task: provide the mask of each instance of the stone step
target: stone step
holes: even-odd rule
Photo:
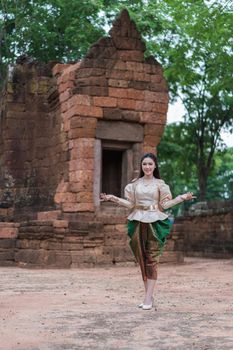
[[[12,238],[12,239],[17,237],[20,224],[19,223],[9,222],[0,222],[0,239]]]
[[[56,220],[61,218],[61,210],[53,210],[49,211],[45,211],[39,212],[37,214],[37,218],[39,221],[43,221]]]

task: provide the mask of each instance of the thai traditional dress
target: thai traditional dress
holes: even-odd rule
[[[162,211],[182,202],[184,201],[180,195],[173,199],[168,185],[163,180],[155,178],[149,181],[145,181],[142,177],[135,181],[128,184],[125,188],[125,197],[126,199],[115,197],[115,201],[120,205],[124,206],[130,209],[131,211],[128,217],[128,235],[130,239],[130,246],[135,257],[140,266],[143,280],[152,279],[157,279],[157,269],[160,257],[164,249],[166,243],[166,239],[170,232],[172,224],[168,218],[168,215]]]

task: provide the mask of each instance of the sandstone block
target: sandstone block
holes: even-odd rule
[[[55,65],[52,70],[53,74],[53,75],[57,75],[61,74],[64,70],[70,66],[72,65],[70,64],[61,64],[59,63]]]
[[[127,88],[128,86],[128,81],[124,80],[116,79],[109,79],[108,81],[109,87],[123,88]]]
[[[93,100],[93,102],[95,106],[106,107],[116,107],[117,105],[117,100],[116,98],[108,97],[94,97]]]
[[[71,193],[67,192],[68,193],[64,193],[62,198],[62,202],[67,203],[76,203],[77,199],[76,201],[76,195],[75,193]]]
[[[152,103],[148,101],[139,101],[137,100],[135,104],[135,107],[137,111],[145,111],[150,112],[152,111],[152,107],[153,107]]]
[[[117,54],[118,58],[123,61],[130,61],[143,62],[144,58],[144,55],[142,51],[132,50],[121,50],[123,51],[118,51]]]
[[[146,135],[144,138],[144,144],[151,146],[155,146],[154,147],[159,143],[160,139],[160,137],[158,137],[155,135]]]
[[[50,250],[61,250],[62,248],[62,243],[60,242],[55,242],[48,240],[44,241],[41,241],[40,243],[40,247],[41,249]]]
[[[74,81],[68,81],[64,83],[61,83],[58,88],[59,94],[61,94],[67,90],[74,87]]]
[[[13,262],[14,258],[14,251],[10,250],[6,250],[3,252],[0,251],[0,264],[2,267],[1,261],[5,261],[12,260]]]
[[[109,87],[109,96],[120,98],[124,98],[127,97],[127,89],[117,88],[113,88]]]
[[[117,102],[118,109],[119,108],[130,110],[131,108],[132,110],[135,109],[136,105],[136,101],[131,99],[123,98],[119,98]]]
[[[71,129],[68,133],[70,139],[83,138],[94,138],[95,136],[95,129],[91,128],[74,128],[76,129]]]
[[[69,171],[84,170],[94,170],[94,159],[90,158],[92,159],[85,159],[72,160],[69,163]],[[71,159],[72,159],[72,153],[71,155]]]
[[[94,205],[91,203],[64,203],[63,206],[63,211],[66,212],[84,212],[88,211],[93,212],[94,210]]]
[[[76,115],[77,116],[83,116],[101,118],[103,117],[103,112],[101,107],[90,106],[80,105],[75,105],[71,108],[66,112],[65,111],[64,117],[69,119],[70,118]]]
[[[168,104],[156,103],[155,102],[152,106],[152,112],[160,113],[162,114],[166,114],[168,109]]]
[[[146,124],[145,123],[144,130],[144,135],[161,136],[163,133],[164,129],[164,125],[158,124],[159,125],[153,124],[148,124],[150,123]]]
[[[131,98],[137,100],[143,100],[144,98],[144,91],[134,89],[130,88],[128,89],[127,90],[127,98]]]
[[[72,182],[89,183],[87,182],[93,183],[93,171],[89,170],[75,170],[77,171],[70,172],[69,177],[71,182]]]
[[[71,94],[69,90],[67,90],[65,91],[59,95],[59,99],[61,103],[62,103],[68,100],[71,96]]]
[[[150,78],[151,82],[154,83],[158,84],[159,83],[162,81],[162,75],[158,74],[159,75],[151,75]]]
[[[135,72],[144,72],[149,73],[151,72],[147,72],[146,67],[145,69],[145,64],[144,64],[140,62],[135,62],[130,61],[126,62],[126,68],[127,70],[131,70]]]
[[[151,80],[151,75],[146,73],[147,72],[142,72],[134,71],[133,74],[133,80],[137,81],[150,82]]]
[[[73,251],[82,251],[83,249],[83,244],[81,243],[64,243],[63,241],[62,246],[62,250]]]
[[[81,203],[83,202],[86,203],[92,203],[93,201],[93,193],[91,192],[78,192],[77,195],[77,201]]]
[[[107,70],[106,75],[107,77],[113,79],[128,80],[132,80],[133,78],[133,72],[131,71],[115,69],[113,69],[108,71]]]
[[[140,122],[143,123],[159,124],[164,125],[166,124],[166,115],[161,113],[147,112],[145,111],[140,113]]]
[[[10,227],[1,227],[0,230],[0,238],[16,238],[18,234],[18,228]]]
[[[87,94],[91,96],[108,96],[108,87],[106,86],[77,86],[73,91],[74,93],[83,94]]]
[[[38,212],[37,215],[37,219],[41,221],[54,220],[58,219],[61,214],[61,211],[59,210],[53,210],[55,211],[50,211]]]
[[[97,124],[97,120],[98,119],[89,117],[90,118],[82,117],[76,117],[76,116],[70,119],[70,127],[73,128],[84,128],[91,129],[91,128],[95,129]]]
[[[87,95],[80,94],[76,94],[69,99],[68,104],[68,108],[70,108],[76,105],[78,105],[91,106],[92,102],[92,100],[91,96]]]

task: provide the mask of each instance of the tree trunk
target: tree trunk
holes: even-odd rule
[[[202,165],[203,166],[199,165],[197,170],[198,174],[198,180],[200,193],[199,194],[199,200],[201,201],[205,201],[206,199],[207,186],[207,182],[208,178],[207,171],[206,167]]]

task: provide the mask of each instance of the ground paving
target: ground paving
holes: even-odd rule
[[[142,301],[143,289],[139,270],[137,266],[117,266],[86,269],[43,269],[0,268],[0,350],[82,350],[86,349],[107,350],[121,349],[126,350],[136,349],[145,350],[153,349],[160,350],[233,350],[233,260],[218,260],[191,258],[186,258],[184,264],[180,265],[161,264],[155,297],[157,310],[144,311],[137,308],[137,304]]]

